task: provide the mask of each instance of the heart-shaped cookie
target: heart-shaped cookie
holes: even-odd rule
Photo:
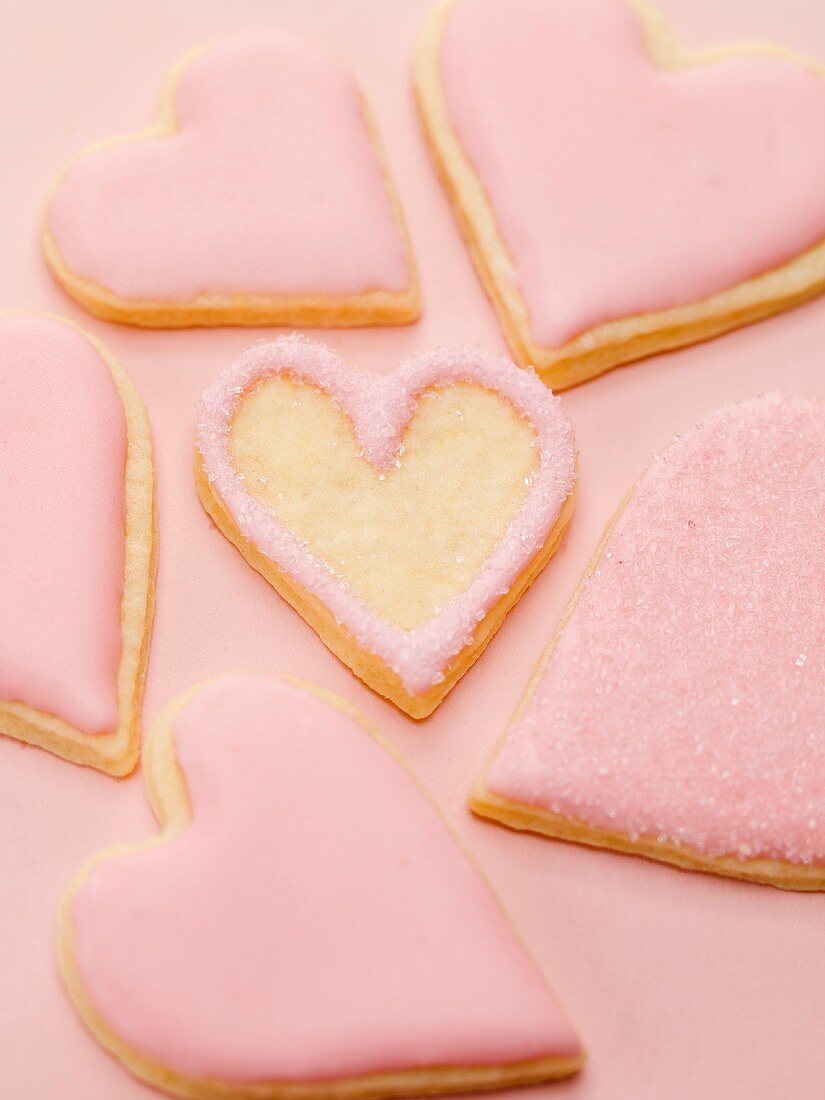
[[[0,495],[4,518],[0,558],[0,732],[42,746],[67,759],[122,776],[133,768],[139,752],[140,707],[153,600],[154,543],[152,458],[148,424],[141,401],[123,370],[97,340],[58,318],[8,313],[0,315]]]
[[[498,1087],[543,1080],[574,1071],[584,1059],[579,1040],[521,945],[483,878],[410,774],[383,746],[353,707],[321,691],[261,675],[234,673],[186,693],[169,704],[150,737],[145,756],[151,801],[165,830],[158,839],[101,855],[82,871],[64,898],[60,932],[61,967],[69,990],[89,1027],[136,1075],[178,1095],[252,1097],[374,1097]]]
[[[351,75],[331,57],[298,38],[282,33],[257,33],[236,38],[187,55],[170,74],[158,124],[143,133],[103,142],[79,154],[64,168],[49,197],[44,230],[45,254],[58,280],[85,308],[106,319],[150,326],[240,324],[343,325],[409,322],[419,315],[418,281],[400,209],[368,110]]]
[[[473,809],[509,824],[563,838],[635,852],[677,864],[796,889],[825,889],[825,435],[825,402],[772,394],[717,411],[659,456],[641,479],[606,536],[527,692],[505,741],[472,794]]]
[[[423,30],[417,61],[416,89],[428,136],[482,278],[518,362],[533,365],[556,390],[577,384],[618,364],[706,338],[793,305],[825,288],[825,71],[775,47],[742,46],[699,53],[684,51],[645,0],[440,0]]]
[[[387,377],[357,373],[326,347],[295,336],[253,347],[204,394],[198,414],[198,485],[203,505],[226,536],[317,631],[326,644],[368,684],[415,718],[429,714],[482,651],[511,607],[555,551],[573,508],[575,453],[572,428],[557,401],[533,374],[478,349],[444,349],[413,359]]]

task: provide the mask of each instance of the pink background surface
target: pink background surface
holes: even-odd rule
[[[822,1097],[825,1077],[825,896],[797,895],[685,873],[638,860],[514,834],[473,819],[463,806],[466,790],[500,734],[609,515],[652,453],[717,405],[778,386],[797,393],[824,393],[825,300],[712,343],[618,371],[564,396],[581,451],[581,502],[561,552],[507,621],[485,656],[429,721],[418,726],[363,688],[209,524],[197,503],[191,475],[193,408],[200,390],[259,333],[240,330],[145,333],[91,321],[54,286],[39,255],[37,225],[44,188],[64,158],[89,141],[138,128],[150,119],[164,70],[189,46],[233,30],[278,25],[306,32],[338,51],[356,69],[374,107],[404,203],[422,274],[426,310],[420,324],[404,329],[328,333],[329,342],[360,366],[383,371],[413,352],[441,343],[479,342],[498,350],[504,346],[430,167],[413,110],[409,82],[410,52],[427,0],[199,0],[149,0],[136,6],[81,0],[71,7],[32,0],[7,11],[0,46],[0,141],[5,154],[0,186],[4,249],[0,255],[0,307],[52,310],[77,320],[106,341],[131,373],[148,406],[157,447],[161,549],[157,616],[145,707],[147,723],[170,695],[229,668],[259,668],[313,679],[358,704],[398,746],[476,854],[536,959],[584,1035],[591,1061],[578,1079],[537,1091],[567,1100]],[[85,856],[114,843],[143,837],[155,829],[139,774],[120,783],[5,739],[0,740],[0,1093],[3,1097],[126,1100],[151,1095],[89,1039],[61,990],[54,962],[55,910],[64,885]],[[825,62],[825,9],[820,0],[661,0],[683,38],[698,45],[745,37],[781,40]]]

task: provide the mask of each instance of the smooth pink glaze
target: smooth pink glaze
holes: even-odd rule
[[[825,856],[825,402],[771,395],[718,410],[659,456],[639,482],[558,641],[534,695],[487,774],[487,784],[496,794],[610,831],[685,844],[709,856],[767,857],[797,863],[822,863]]]
[[[108,367],[84,335],[56,319],[24,315],[0,317],[0,497],[3,519],[0,547],[0,700],[22,703],[58,717],[89,735],[112,731],[118,724],[116,681],[121,651],[121,608],[124,562],[124,468],[126,453],[126,426],[122,404]]]
[[[532,964],[485,882],[413,779],[351,716],[276,678],[235,673],[203,688],[174,721],[173,735],[191,806],[191,824],[172,841],[105,862],[94,869],[71,907],[79,973],[96,1009],[120,1038],[156,1062],[186,1075],[229,1082],[314,1081],[432,1066],[492,1065],[579,1052],[576,1035]]]
[[[502,237],[515,265],[514,280],[527,305],[533,339],[554,348],[603,322],[698,301],[771,269],[825,239],[825,81],[799,66],[776,59],[750,58],[674,71],[657,68],[646,51],[638,18],[625,0],[460,0],[448,21],[441,48],[441,74],[451,122],[491,201]]]
[[[145,716],[187,686],[233,668],[269,668],[327,685],[371,713],[458,826],[590,1050],[590,1062],[574,1082],[506,1092],[511,1100],[823,1100],[825,993],[825,896],[757,889],[721,879],[670,873],[657,865],[486,826],[462,810],[468,786],[494,747],[612,511],[653,453],[712,409],[775,388],[825,396],[825,307],[817,303],[738,333],[604,378],[560,396],[576,430],[581,470],[576,512],[561,551],[511,615],[478,666],[421,727],[371,693],[335,659],[285,602],[274,596],[206,520],[192,487],[190,452],[194,401],[256,335],[225,329],[152,332],[94,324],[136,381],[150,413],[160,482],[159,590]],[[15,99],[2,122],[7,159],[0,177],[4,245],[0,254],[0,302],[65,309],[65,299],[34,258],[33,219],[45,179],[71,147],[142,120],[168,63],[191,44],[268,21],[324,43],[356,66],[382,124],[415,239],[428,304],[418,325],[330,333],[338,355],[362,368],[382,373],[418,350],[472,341],[503,354],[500,336],[427,161],[409,93],[409,65],[417,34],[434,0],[277,0],[179,0],[125,9],[89,0],[68,7],[53,0],[8,6],[1,78]],[[0,1049],[0,1096],[5,1100],[161,1100],[109,1057],[82,1027],[58,984],[52,950],[58,893],[88,853],[155,832],[139,777],[119,783],[8,741],[0,741]],[[753,37],[787,42],[825,62],[825,4],[816,0],[656,0],[684,40],[698,45]]]
[[[558,401],[534,374],[477,348],[441,349],[413,358],[389,376],[369,375],[355,371],[326,346],[295,335],[253,346],[204,393],[198,412],[198,444],[207,476],[243,535],[302,586],[323,601],[363,647],[383,659],[395,671],[410,694],[423,692],[440,682],[451,659],[470,643],[479,622],[509,589],[545,541],[575,483],[575,446],[572,427]],[[537,435],[539,466],[525,502],[467,590],[453,597],[436,617],[409,632],[391,625],[357,597],[277,519],[275,513],[246,490],[232,463],[229,444],[230,424],[246,390],[265,377],[286,373],[328,392],[350,417],[366,458],[377,468],[387,467],[395,458],[418,395],[430,387],[443,387],[455,382],[474,382],[503,396],[533,427]]]
[[[109,289],[121,298],[184,301],[207,292],[278,294],[358,294],[375,288],[398,291],[409,286],[408,262],[382,173],[364,118],[359,93],[351,74],[325,53],[296,37],[281,32],[244,35],[208,49],[185,69],[177,87],[174,107],[179,134],[160,140],[129,142],[82,156],[70,167],[49,204],[48,223],[65,264],[74,273]]]

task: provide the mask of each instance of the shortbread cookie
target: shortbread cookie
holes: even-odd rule
[[[64,898],[60,926],[60,967],[77,1008],[96,1037],[140,1078],[176,1094],[192,1097],[375,1097],[494,1088],[545,1080],[576,1071],[585,1057],[576,1034],[536,970],[481,875],[421,789],[352,706],[321,690],[258,674],[234,673],[185,693],[169,704],[154,729],[145,755],[150,799],[164,830],[159,838],[103,854],[84,867]]]
[[[150,432],[142,403],[126,374],[100,342],[69,323],[53,317],[0,313],[0,482],[4,516],[0,553],[0,733],[41,746],[66,759],[120,776],[132,770],[138,755],[141,700],[153,604],[154,557],[153,478]]]
[[[350,325],[410,322],[419,315],[418,281],[400,208],[368,109],[350,73],[331,57],[302,40],[283,33],[257,33],[189,53],[169,75],[158,124],[144,132],[99,143],[78,155],[64,168],[51,193],[45,219],[45,254],[59,282],[87,309],[104,319],[155,327],[237,324]]]
[[[429,714],[481,653],[509,610],[556,550],[573,508],[575,453],[572,428],[557,401],[534,375],[478,349],[443,349],[411,360],[390,377],[359,374],[324,346],[298,337],[254,346],[205,393],[198,413],[197,484],[206,511],[247,559],[314,628],[328,647],[371,687],[415,718]]]
[[[825,71],[775,46],[744,45],[692,53],[680,47],[647,0],[440,0],[423,29],[417,58],[416,91],[428,138],[479,272],[518,363],[533,365],[556,390],[575,385],[622,363],[707,338],[797,304],[825,289]]]
[[[825,402],[772,394],[717,411],[659,456],[641,479],[608,532],[522,702],[508,735],[471,796],[474,810],[517,828],[644,855],[679,865],[799,890],[825,889]]]

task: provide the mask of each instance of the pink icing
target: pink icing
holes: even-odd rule
[[[112,731],[118,723],[116,680],[121,651],[121,608],[124,562],[124,466],[126,454],[126,425],[122,405],[110,371],[88,339],[72,327],[55,319],[24,315],[0,317],[0,499],[4,518],[0,557],[0,698],[55,715],[88,735]]]
[[[523,949],[478,871],[408,773],[349,715],[278,679],[235,673],[204,687],[173,721],[173,736],[191,807],[191,821],[185,831],[160,845],[107,860],[94,869],[72,904],[75,955],[82,980],[96,1009],[117,1035],[155,1062],[185,1075],[234,1083],[262,1081],[322,1081],[368,1073],[436,1066],[488,1065],[580,1053],[578,1039]]]
[[[445,667],[470,642],[480,620],[509,589],[547,539],[575,482],[575,447],[572,427],[558,401],[532,373],[476,348],[441,349],[411,359],[391,376],[367,375],[353,370],[330,349],[296,335],[253,346],[204,393],[198,412],[198,444],[206,474],[243,535],[302,586],[320,599],[364,648],[383,659],[394,670],[410,694],[423,692],[442,680]],[[449,600],[439,614],[415,630],[405,631],[383,620],[280,522],[272,510],[248,493],[233,467],[229,445],[230,424],[246,390],[261,379],[277,374],[289,374],[329,393],[352,420],[356,436],[369,462],[382,469],[394,461],[417,396],[429,387],[443,387],[455,382],[474,382],[503,396],[535,428],[540,462],[533,483],[523,505],[467,590]]]
[[[655,459],[627,503],[559,639],[532,698],[488,772],[487,785],[497,795],[635,838],[642,835],[688,846],[710,856],[766,857],[797,863],[825,862],[825,545],[822,522],[825,511],[825,402],[772,394],[717,411]]]
[[[555,348],[603,322],[698,301],[778,266],[825,237],[825,81],[784,59],[753,57],[673,71],[657,68],[648,55],[637,16],[624,0],[460,0],[448,21],[441,45],[440,66],[447,108],[454,128],[489,197],[504,241],[515,266],[514,281],[527,305],[534,340]]]
[[[70,167],[49,203],[48,226],[70,271],[107,288],[123,299],[185,301],[207,292],[278,294],[355,294],[378,288],[400,292],[409,285],[408,261],[382,172],[364,119],[359,92],[351,75],[331,58],[304,41],[283,33],[261,33],[237,38],[208,49],[188,66],[176,86],[175,113],[179,134],[159,140],[129,142],[83,156]]]

